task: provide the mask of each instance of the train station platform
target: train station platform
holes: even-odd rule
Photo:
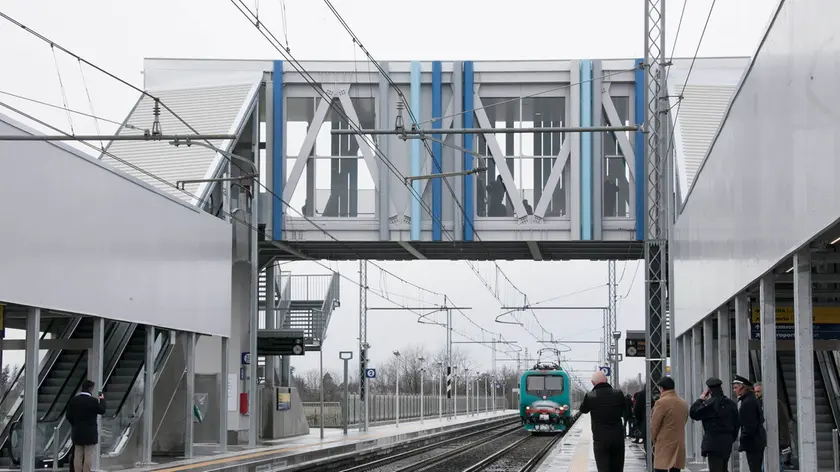
[[[459,415],[456,419],[427,418],[422,423],[418,420],[403,422],[398,426],[393,424],[378,426],[371,426],[367,432],[361,432],[357,429],[351,429],[345,437],[342,429],[326,428],[322,440],[319,429],[313,427],[308,435],[271,441],[263,441],[258,448],[218,454],[215,445],[210,445],[206,448],[196,444],[196,452],[202,456],[187,460],[182,459],[140,468],[127,469],[133,472],[172,472],[191,471],[198,472],[237,469],[241,467],[257,467],[257,471],[267,467],[273,470],[339,455],[377,448],[436,434],[455,431],[506,418],[514,419],[518,417],[518,410],[503,410],[474,416]]]
[[[546,457],[537,472],[597,472],[592,446],[592,437],[589,415],[581,415],[566,435]],[[627,441],[625,448],[625,472],[644,472],[646,468],[644,451],[637,445]]]

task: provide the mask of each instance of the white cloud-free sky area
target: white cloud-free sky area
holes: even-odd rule
[[[643,56],[644,3],[640,0],[600,0],[576,1],[428,0],[424,2],[397,0],[333,0],[334,5],[376,60],[499,60],[595,58],[634,58]],[[150,0],[139,3],[92,0],[65,2],[38,0],[4,0],[2,12],[136,86],[143,86],[143,59],[149,57],[276,59],[281,57],[228,0]],[[6,21],[0,19],[0,92],[12,93],[90,113],[121,123],[139,95],[123,84],[63,54]],[[253,10],[259,8],[261,21],[283,41],[287,38],[292,54],[299,60],[362,60],[363,54],[321,0],[243,0]],[[467,315],[487,330],[499,332],[533,351],[538,343],[521,327],[494,323],[500,304],[464,262],[408,262],[380,264],[399,276],[428,289],[448,295],[456,305],[471,307]],[[519,261],[498,263],[505,273],[533,302],[600,286],[549,304],[600,306],[607,305],[607,264],[581,261],[556,263]],[[753,54],[777,1],[773,0],[717,0],[699,51],[699,56],[745,56]],[[436,352],[444,344],[443,328],[416,324],[416,316],[402,311],[379,311],[370,313],[369,333],[373,363],[382,362],[394,349],[419,343]],[[686,6],[676,45],[676,57],[694,56],[712,0],[667,0],[667,47],[670,56],[684,2]],[[359,288],[346,280],[342,282],[342,305],[334,314],[325,347],[326,368],[339,370],[338,350],[356,350]],[[620,277],[618,329],[644,329],[644,274],[640,263],[633,261],[616,265]],[[600,312],[537,311],[541,323],[559,339],[597,340],[602,332]],[[369,267],[369,285],[408,306],[419,303],[401,295],[436,303],[441,302]],[[70,132],[66,113],[1,94],[0,100]],[[72,122],[75,133],[112,133],[117,125],[100,121],[98,131],[92,119],[75,116]],[[568,358],[598,359],[597,345],[573,345]],[[490,349],[465,345],[482,371],[490,365]],[[643,371],[643,360],[628,359],[621,366],[622,380]],[[325,269],[311,263],[292,263],[283,267],[297,273],[325,273]],[[358,281],[358,263],[330,263],[331,267]],[[300,372],[317,367],[318,355],[310,354],[293,363]],[[456,328],[480,339],[480,330],[456,314]],[[480,270],[488,280],[495,280],[493,263],[479,263]],[[370,306],[388,306],[387,302],[371,295]],[[512,294],[500,294],[505,303],[516,303]],[[577,364],[578,368],[590,372],[592,364]],[[15,352],[6,356],[14,362]]]

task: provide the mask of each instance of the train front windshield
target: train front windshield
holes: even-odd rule
[[[550,395],[558,395],[564,391],[564,378],[561,376],[543,376],[533,375],[526,378],[526,393],[538,395],[544,393]]]

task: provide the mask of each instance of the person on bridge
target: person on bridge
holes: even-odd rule
[[[98,416],[106,413],[106,406],[101,391],[96,399],[93,395],[95,383],[86,379],[82,384],[82,389],[80,393],[71,399],[67,406],[65,416],[71,427],[71,438],[74,445],[74,472],[91,472],[94,455],[99,438],[98,423]]]
[[[784,466],[791,453],[790,422],[790,418],[787,407],[780,397],[777,404],[778,414],[779,444],[780,452],[780,472],[784,472]],[[762,384],[758,381],[754,386],[754,393],[763,411],[763,405]]]
[[[627,405],[623,393],[619,390],[612,388],[603,372],[597,370],[592,376],[593,389],[585,395],[580,407],[580,412],[584,414],[591,413],[591,429],[593,437],[593,449],[598,472],[620,472],[624,470],[625,452],[625,434],[623,420],[626,414]]]
[[[701,455],[707,458],[709,468],[709,472],[728,472],[729,459],[735,442],[738,436],[739,424],[738,408],[734,401],[724,395],[720,378],[711,377],[706,382],[707,388],[693,404],[690,409],[690,416],[693,420],[702,422],[704,432],[701,445]]]
[[[675,393],[675,381],[670,377],[662,377],[657,384],[660,392],[660,398],[652,412],[650,431],[654,453],[654,460],[653,467],[655,472],[680,472],[685,465],[686,460],[685,437],[685,427],[689,414],[688,404]]]
[[[766,446],[766,431],[764,427],[764,417],[762,408],[753,392],[752,383],[746,378],[736,374],[733,383],[733,388],[738,397],[738,407],[740,422],[739,452],[745,452],[750,472],[761,472],[763,464],[763,457]]]

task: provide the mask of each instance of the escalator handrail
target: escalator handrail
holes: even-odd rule
[[[156,373],[160,364],[165,363],[172,351],[171,343],[165,338],[163,338],[165,342],[161,342],[161,347],[155,359],[155,363],[154,367]],[[130,395],[132,389],[129,387],[112,415],[102,417],[103,421],[113,420],[119,415]],[[69,446],[70,438],[68,433],[68,437],[62,441],[64,445],[61,450],[61,457],[62,461],[69,452]],[[137,370],[130,385],[133,386],[136,382],[142,369],[145,365],[145,361]],[[157,336],[163,337],[168,336],[170,332],[163,330],[157,330]],[[136,409],[132,414],[132,418],[131,423],[125,428],[127,429],[132,426],[137,416]],[[120,355],[121,357],[128,342],[126,342]],[[138,325],[135,324],[133,328],[137,329]],[[159,378],[155,378],[154,380],[155,384]]]
[[[40,363],[38,375],[38,388],[40,389],[47,375],[52,369],[55,363],[63,350],[61,349],[55,349],[50,352],[49,356]],[[19,399],[17,403],[13,408],[14,412],[11,417],[10,421],[6,424],[0,435],[0,447],[4,446],[9,439],[12,429],[19,420],[22,413],[23,405]],[[83,317],[73,317],[61,335],[59,339],[68,339],[73,335],[81,323]],[[21,369],[20,375],[26,367],[25,364]]]
[[[110,358],[107,377],[104,375],[106,370],[103,370],[103,388],[123,353],[137,325],[133,324],[126,325],[122,322],[106,320],[104,321],[109,324],[109,328],[105,334],[105,338],[103,352],[103,358]],[[41,424],[57,423],[55,430],[60,432],[62,424],[65,419],[66,408],[69,403],[68,401],[60,411],[50,418],[43,417],[36,422]],[[125,326],[122,336],[119,340],[114,354],[108,355],[105,350],[110,350],[110,346],[114,343],[114,337],[119,335],[118,329]],[[79,391],[87,376],[82,376],[74,387],[73,392]],[[78,367],[79,362],[87,355],[83,351],[71,370],[72,374]],[[48,412],[52,411],[54,405],[60,395],[57,394]],[[59,392],[62,392],[72,375],[69,375]],[[47,444],[51,444],[57,439],[53,436]],[[67,443],[70,439],[68,433],[68,438],[63,442]],[[19,419],[13,422],[14,424],[19,423]]]
[[[44,415],[36,420],[36,422],[50,422],[55,420],[47,419],[55,406],[61,394],[67,386],[73,375],[68,375],[62,384],[50,405]],[[74,363],[69,373],[73,372],[77,369],[80,362],[87,357],[85,352],[81,352]],[[78,391],[81,387],[81,383],[80,381],[73,391]],[[85,380],[83,376],[82,381]],[[63,415],[63,412],[59,413]]]
[[[73,376],[69,374],[58,394],[54,398],[52,403],[44,416],[40,418],[37,422],[42,423],[50,423],[60,421],[63,417],[66,411],[67,403],[51,418],[46,417],[52,412],[55,405],[68,383]],[[112,344],[117,331],[120,327],[120,322],[111,322],[105,320],[107,328],[104,336],[103,358],[107,358],[108,355],[106,351]],[[88,377],[83,375],[73,387],[71,391],[74,393],[80,391],[83,383]],[[70,371],[71,374],[76,371],[82,359],[86,357],[87,353],[82,351]],[[103,380],[103,387],[105,383]]]
[[[780,399],[783,401],[784,407],[787,411],[788,415],[787,414],[788,418],[794,418],[791,409],[791,405],[787,387],[784,377],[784,373],[782,368],[781,359],[777,356],[777,376],[779,392],[781,392],[776,395],[781,395]]]
[[[20,369],[17,370],[13,379],[7,384],[9,388],[5,390],[0,398],[0,404],[3,404],[14,387],[18,382],[21,376],[24,372],[26,366],[23,364]],[[39,340],[43,340],[49,334],[52,327],[59,320],[54,318],[55,319],[51,319],[46,329],[42,334]]]
[[[162,366],[165,366],[174,350],[173,345],[168,338],[169,332],[163,331],[159,333],[162,337],[162,341],[160,349],[155,359],[153,375],[153,388],[161,378],[157,374]],[[119,438],[113,445],[114,449],[108,453],[102,452],[110,456],[118,456],[122,451],[122,447],[127,443],[126,439],[130,436],[136,422],[141,416],[143,411],[144,405],[141,399],[140,404],[134,409],[129,420],[129,424],[124,428]],[[116,411],[116,414],[107,419],[114,419],[124,406],[124,401]],[[139,375],[140,368],[136,374],[134,381],[135,383]],[[155,432],[153,437],[157,436]],[[127,401],[128,395],[125,398]]]
[[[838,402],[838,394],[840,394],[840,380],[838,377],[837,367],[832,356],[827,355],[825,351],[816,352],[819,368],[826,394],[832,414],[835,428],[840,428],[840,402]]]
[[[145,365],[145,358],[144,361],[137,369],[129,385],[130,386],[126,391],[119,403],[113,415],[107,416],[103,416],[103,420],[109,420],[117,417],[124,406],[131,392],[131,388],[137,380],[141,371]],[[164,350],[164,347],[169,343],[161,344],[161,350],[155,358],[155,366],[157,365],[158,359]],[[158,330],[155,336],[164,336],[168,335],[168,332]]]

